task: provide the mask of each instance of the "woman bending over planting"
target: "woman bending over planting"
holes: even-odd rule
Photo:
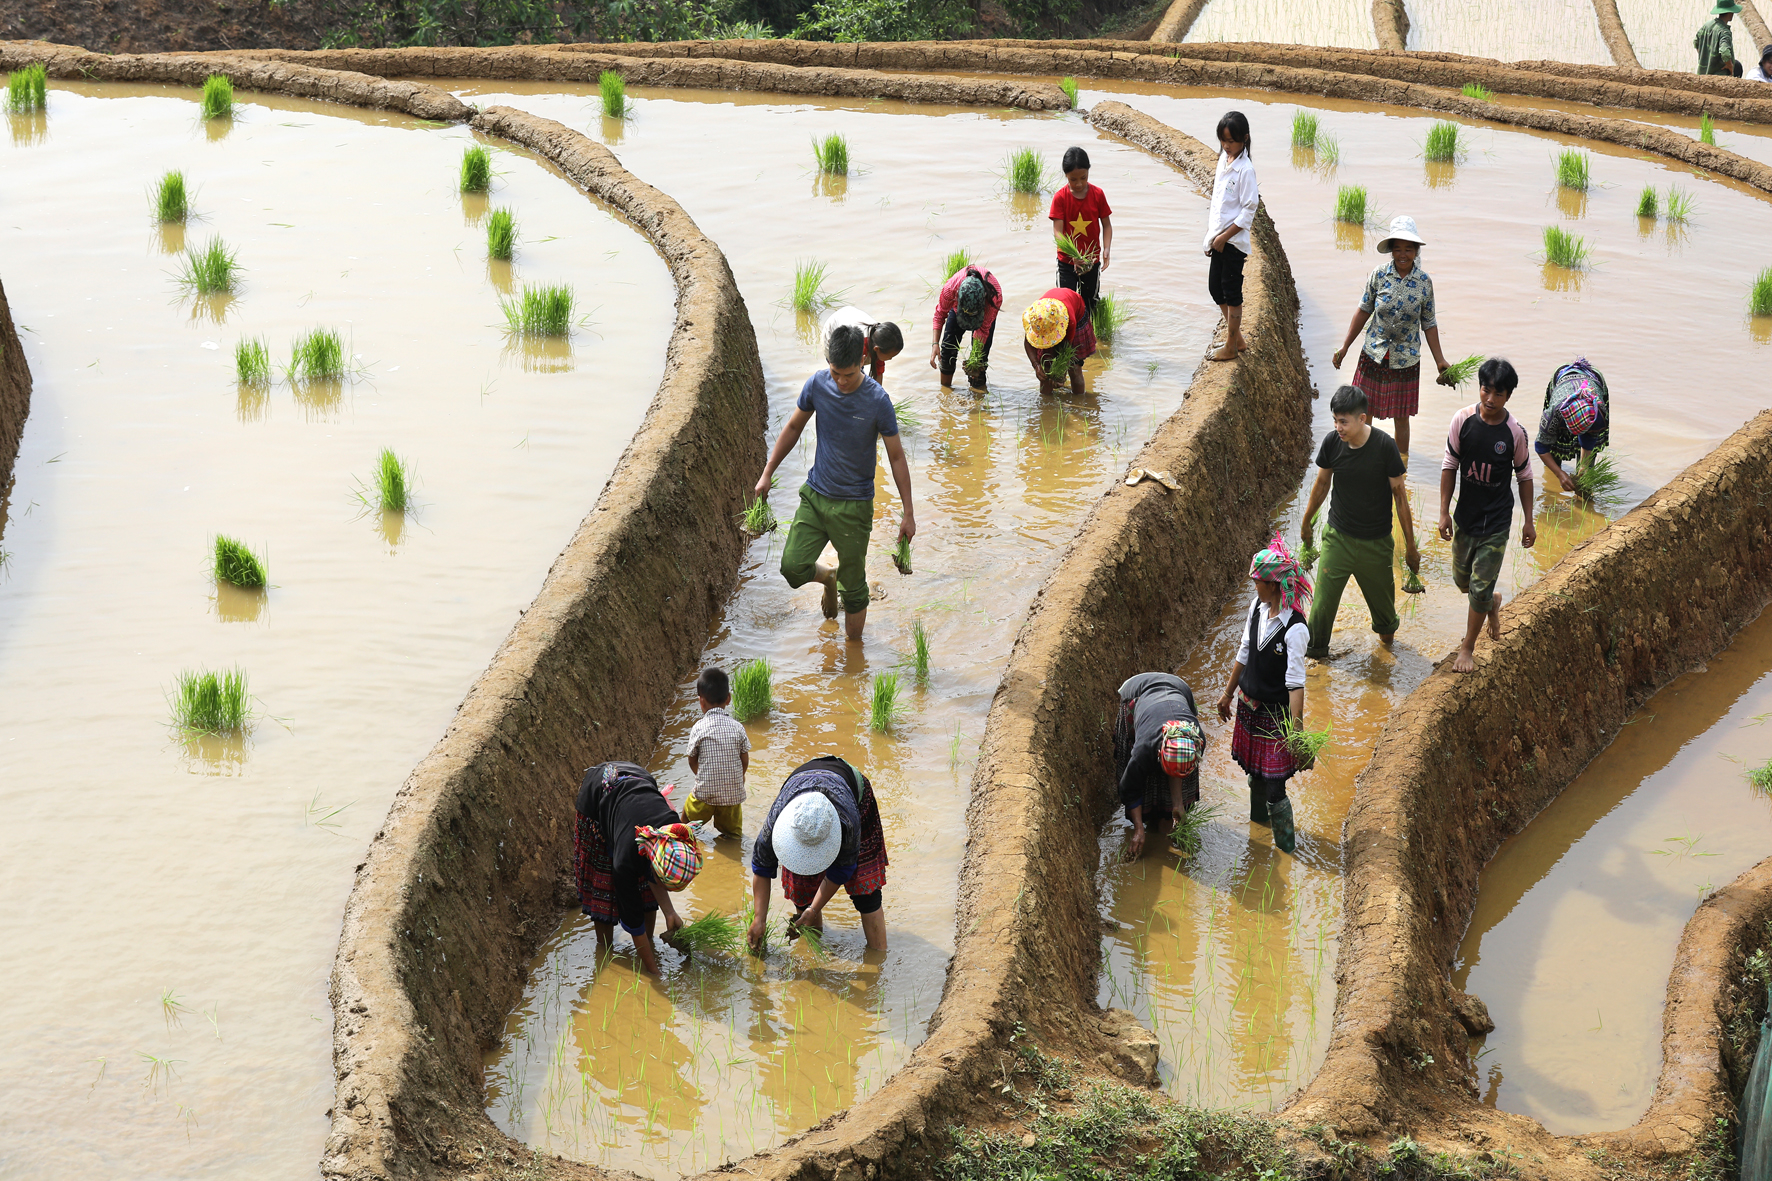
[[[1001,284],[990,271],[969,265],[951,276],[939,292],[933,319],[930,366],[938,371],[942,386],[951,388],[962,335],[971,332],[973,348],[963,364],[972,392],[985,393],[987,370],[994,326],[1003,300]]]
[[[650,774],[634,763],[611,761],[586,770],[575,800],[574,868],[582,912],[594,921],[599,948],[609,947],[617,921],[632,938],[646,972],[655,976],[661,972],[651,933],[659,910],[664,911],[667,935],[684,924],[671,902],[670,893],[684,889],[700,871],[702,856],[692,831],[682,823]]]
[[[1184,813],[1198,803],[1200,792],[1198,760],[1204,744],[1191,687],[1178,676],[1154,672],[1135,675],[1119,686],[1115,747],[1119,798],[1134,829],[1128,848],[1128,860],[1135,860],[1143,854],[1147,829],[1163,834],[1173,832]]]
[[[1229,682],[1216,708],[1222,721],[1235,717],[1231,756],[1248,774],[1252,823],[1271,824],[1276,847],[1289,854],[1295,851],[1294,809],[1287,795],[1287,778],[1310,767],[1308,761],[1301,767],[1291,738],[1304,718],[1305,655],[1309,633],[1303,610],[1312,592],[1311,580],[1278,534],[1252,560],[1249,573],[1256,592]]]
[[[1394,217],[1388,235],[1377,244],[1378,252],[1391,254],[1391,261],[1372,270],[1341,347],[1333,355],[1332,364],[1339,369],[1352,342],[1364,327],[1366,335],[1352,384],[1366,394],[1369,404],[1368,420],[1389,417],[1393,422],[1393,437],[1406,463],[1410,445],[1410,418],[1418,413],[1421,341],[1425,337],[1439,371],[1439,384],[1445,384],[1448,364],[1443,355],[1438,335],[1433,281],[1417,261],[1423,240],[1410,216]]]
[[[1541,457],[1548,473],[1557,479],[1566,493],[1576,491],[1576,475],[1590,466],[1599,452],[1609,445],[1609,393],[1604,377],[1582,357],[1555,371],[1547,385],[1543,410],[1534,444],[1535,453]],[[1571,463],[1577,464],[1573,473],[1563,466]]]
[[[1076,291],[1053,287],[1023,313],[1024,347],[1038,381],[1041,395],[1052,395],[1058,381],[1068,379],[1073,395],[1081,397],[1085,394],[1083,362],[1095,353],[1097,344],[1092,324],[1082,298]]]
[[[840,887],[846,890],[859,916],[869,949],[884,950],[887,946],[882,897],[888,863],[880,815],[871,782],[843,759],[831,754],[804,763],[788,776],[764,821],[752,851],[754,917],[748,935],[752,948],[761,948],[765,937],[772,881],[780,868],[784,895],[796,908],[788,929],[790,939],[802,928],[823,929],[823,909]]]
[[[826,318],[821,327],[821,339],[828,340],[832,329],[842,326],[856,327],[863,335],[862,362],[872,379],[877,383],[883,382],[886,364],[902,352],[904,344],[901,328],[893,321],[877,322],[871,316],[854,306],[847,305],[834,311]]]

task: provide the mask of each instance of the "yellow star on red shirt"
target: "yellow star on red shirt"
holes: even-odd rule
[[[1092,223],[1079,214],[1070,224],[1072,237],[1080,239],[1086,235]]]

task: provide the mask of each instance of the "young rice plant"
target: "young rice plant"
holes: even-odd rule
[[[1216,805],[1197,804],[1183,813],[1170,835],[1170,846],[1185,857],[1192,857],[1200,851],[1205,828],[1218,814],[1219,810]]]
[[[849,153],[846,140],[841,134],[833,133],[820,140],[815,137],[813,144],[815,159],[819,172],[824,174],[846,176],[849,171]]]
[[[1669,185],[1663,203],[1663,215],[1669,223],[1683,224],[1690,220],[1695,207],[1694,199],[1690,194],[1673,185]]]
[[[1659,202],[1657,193],[1653,185],[1645,185],[1640,194],[1636,209],[1636,215],[1640,218],[1654,219],[1659,215]]]
[[[231,117],[234,110],[233,88],[231,81],[226,75],[212,74],[206,78],[202,89],[201,102],[202,117],[207,120]]]
[[[1455,388],[1463,385],[1474,377],[1481,365],[1483,358],[1482,354],[1472,354],[1448,366],[1444,376],[1447,384]]]
[[[202,734],[228,734],[244,732],[249,719],[247,678],[242,670],[236,668],[218,673],[211,671],[184,671],[179,674],[171,698],[174,726],[187,733]]]
[[[742,662],[735,670],[732,683],[732,713],[734,718],[743,722],[762,715],[772,709],[772,667],[768,659],[759,658]]]
[[[1313,535],[1313,540],[1311,544],[1301,546],[1297,555],[1300,563],[1306,570],[1310,570],[1320,556],[1321,550],[1314,539],[1319,536],[1319,525],[1321,514],[1321,509],[1316,513],[1312,514],[1307,523]]]
[[[901,575],[909,575],[913,573],[911,550],[911,543],[909,539],[901,535],[897,540],[892,555],[892,560]]]
[[[287,373],[292,380],[335,380],[343,377],[347,370],[345,344],[338,330],[318,327],[295,338]]]
[[[483,193],[489,191],[491,182],[491,162],[488,150],[482,146],[476,145],[465,149],[461,160],[459,186],[462,193]]]
[[[626,117],[627,111],[625,92],[625,81],[621,75],[613,71],[604,71],[599,74],[598,83],[602,112],[607,117],[619,119]]]
[[[263,336],[238,340],[235,349],[236,375],[238,384],[260,388],[268,386],[271,381],[271,365],[268,342]]]
[[[1767,267],[1758,273],[1750,290],[1749,309],[1751,314],[1757,316],[1772,316],[1772,267]]]
[[[1288,715],[1284,727],[1285,741],[1299,763],[1304,766],[1313,763],[1330,744],[1331,732],[1329,726],[1319,730],[1308,729],[1295,717]]]
[[[202,249],[187,249],[182,273],[178,279],[181,285],[202,295],[223,294],[234,290],[239,269],[234,251],[228,248],[219,237],[212,237]]]
[[[1367,219],[1368,195],[1365,187],[1357,185],[1345,185],[1338,188],[1333,220],[1349,224],[1364,225]]]
[[[1545,259],[1550,264],[1570,269],[1578,269],[1586,265],[1590,252],[1584,237],[1570,233],[1560,227],[1551,226],[1544,229],[1543,238]]]
[[[1477,83],[1466,83],[1462,89],[1462,94],[1466,97],[1472,98],[1483,102],[1490,102],[1493,97],[1493,92]]]
[[[263,562],[245,543],[237,539],[218,534],[214,537],[213,573],[215,580],[246,588],[259,588],[266,585],[266,572]]]
[[[162,176],[155,189],[154,196],[157,220],[162,223],[181,223],[187,220],[188,212],[187,190],[183,173],[179,170],[170,170]]]
[[[1749,769],[1746,774],[1748,780],[1753,787],[1762,792],[1772,794],[1772,759],[1760,766]]]
[[[962,364],[963,369],[969,376],[976,372],[984,369],[988,363],[984,343],[974,335],[966,356]]]
[[[760,536],[774,531],[778,526],[778,521],[765,497],[757,497],[742,513],[742,528],[754,536]]]
[[[1059,79],[1058,84],[1062,91],[1066,94],[1071,109],[1076,109],[1078,102],[1078,86],[1075,77],[1066,76]]]
[[[682,925],[669,938],[676,946],[690,954],[722,953],[735,956],[745,945],[747,924],[741,925],[736,917],[715,913]]]
[[[1316,156],[1318,165],[1325,170],[1332,170],[1339,165],[1341,157],[1338,139],[1325,131],[1318,134],[1316,144]]]
[[[969,249],[961,248],[950,252],[946,255],[943,265],[943,282],[968,266],[973,264],[975,260]]]
[[[1601,453],[1593,457],[1586,468],[1578,468],[1575,477],[1576,494],[1588,502],[1597,506],[1616,504],[1621,497],[1623,478],[1609,453]]]
[[[814,260],[796,262],[793,284],[790,298],[791,306],[797,311],[814,311],[835,302],[837,297],[823,290],[828,271],[827,264]]]
[[[930,666],[930,644],[928,635],[923,620],[919,617],[913,620],[912,633],[913,644],[912,659],[914,678],[918,684],[927,685],[929,680]]]
[[[1035,148],[1024,147],[1012,151],[1006,160],[1006,177],[1013,192],[1029,194],[1040,194],[1046,186],[1045,164],[1041,155]]]
[[[1713,146],[1716,144],[1714,123],[1708,112],[1702,112],[1701,116],[1699,137],[1702,143]]]
[[[1559,187],[1582,192],[1588,191],[1590,183],[1589,158],[1587,154],[1575,148],[1564,148],[1559,152],[1557,164],[1557,176]]]
[[[492,210],[487,219],[487,246],[489,258],[507,261],[513,259],[517,230],[513,214],[506,207]]]
[[[1449,121],[1437,121],[1430,127],[1424,146],[1425,159],[1432,162],[1458,162],[1467,154],[1466,140],[1459,125]]]
[[[1319,116],[1314,112],[1299,109],[1295,110],[1292,121],[1291,142],[1294,147],[1311,149],[1316,147],[1320,128]]]
[[[1099,340],[1107,344],[1112,344],[1118,332],[1132,316],[1130,305],[1112,293],[1103,293],[1091,313],[1092,326]]]
[[[899,699],[900,683],[897,673],[884,672],[875,674],[872,681],[868,719],[869,730],[882,733],[891,731],[903,717],[906,708]]]
[[[566,285],[537,285],[525,284],[517,297],[500,299],[500,306],[506,318],[508,331],[525,336],[566,336],[572,328],[575,298],[571,287]]]
[[[405,513],[411,505],[411,487],[413,480],[413,473],[410,467],[396,455],[391,448],[383,448],[378,458],[376,469],[376,494],[378,507],[385,512]]]
[[[16,114],[25,114],[46,110],[46,71],[43,63],[34,63],[24,68],[10,73],[7,79],[6,110]]]

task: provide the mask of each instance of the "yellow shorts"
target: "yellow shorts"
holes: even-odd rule
[[[743,805],[708,805],[691,793],[684,804],[682,814],[683,820],[688,823],[699,823],[711,819],[719,832],[723,834],[743,837]]]

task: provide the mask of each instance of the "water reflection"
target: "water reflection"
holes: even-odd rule
[[[1575,294],[1579,294],[1585,281],[1586,269],[1565,267],[1547,262],[1542,265],[1542,279],[1544,288],[1548,291]]]
[[[390,555],[395,553],[404,539],[407,529],[407,515],[403,512],[391,510],[376,510],[372,515],[376,520],[376,529],[388,546]]]
[[[205,134],[208,142],[215,143],[224,140],[233,130],[234,120],[231,115],[204,120]]]
[[[182,222],[157,222],[157,236],[162,253],[172,255],[183,253],[186,248],[186,224]]]
[[[573,371],[575,364],[571,338],[567,336],[544,336],[514,335],[509,337],[501,355],[502,359],[515,358],[523,371],[533,373],[563,373]]]
[[[228,314],[238,301],[237,297],[232,291],[209,294],[200,294],[193,292],[182,297],[189,305],[189,320],[198,323],[207,322],[219,325],[224,324]]]
[[[602,137],[605,143],[611,147],[618,146],[622,143],[626,128],[627,119],[611,117],[607,115],[601,115]]]
[[[215,584],[215,594],[212,599],[218,618],[223,622],[260,622],[268,602],[268,591],[265,587],[244,588],[219,580]]]
[[[488,257],[487,262],[487,274],[489,283],[501,294],[509,296],[515,294],[515,282],[516,278],[515,267],[512,261]]]
[[[1045,221],[1048,204],[1046,200],[1041,194],[1012,192],[1009,197],[1012,225],[1023,229],[1035,226]]]
[[[470,226],[478,226],[490,209],[490,198],[487,192],[462,192],[460,196],[464,224]]]
[[[1755,341],[1760,344],[1772,344],[1772,316],[1750,316],[1748,321],[1750,334]]]
[[[1424,178],[1426,187],[1433,189],[1446,189],[1454,186],[1457,176],[1457,164],[1453,161],[1425,161],[1425,169]]]
[[[337,422],[342,406],[344,383],[341,379],[292,379],[290,386],[295,402],[302,409],[306,422]]]
[[[270,415],[270,390],[268,385],[254,382],[240,382],[237,388],[236,414],[240,423],[247,423],[267,421]]]
[[[847,175],[835,175],[821,172],[814,175],[813,190],[814,194],[828,198],[839,204],[846,199],[848,179]]]
[[[1560,212],[1567,218],[1578,219],[1586,215],[1589,194],[1583,190],[1577,190],[1559,186],[1555,195],[1556,204]]]
[[[9,113],[7,117],[12,141],[15,146],[32,146],[46,141],[48,137],[47,113],[42,110],[28,113]]]
[[[1345,222],[1335,222],[1336,249],[1344,251],[1364,252],[1366,246],[1366,232],[1364,226]]]
[[[243,734],[186,734],[183,740],[185,769],[192,774],[223,776],[234,776],[242,773],[250,740]]]

